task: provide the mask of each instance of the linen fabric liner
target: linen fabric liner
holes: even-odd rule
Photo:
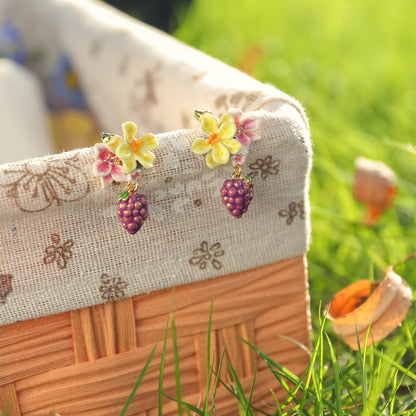
[[[127,120],[135,121],[141,131],[156,133],[160,143],[154,169],[143,172],[138,191],[148,197],[149,217],[135,236],[129,235],[122,227],[117,216],[116,197],[126,188],[122,183],[103,188],[99,179],[92,176],[93,148],[88,148],[0,166],[0,325],[81,308],[109,301],[250,269],[299,255],[307,251],[310,233],[308,187],[312,154],[306,117],[300,105],[285,94],[129,18],[102,3],[50,0],[6,0],[0,4],[0,19],[11,19],[24,30],[30,16],[40,30],[27,37],[28,43],[50,43],[64,50],[73,60],[89,104],[104,131],[120,134],[120,122]],[[249,116],[259,118],[261,139],[252,143],[243,170],[254,179],[254,198],[247,213],[240,219],[233,218],[222,204],[220,191],[223,181],[233,175],[231,163],[212,170],[206,167],[204,157],[193,154],[190,147],[194,139],[203,136],[198,124],[192,117],[194,108],[208,109],[219,115],[232,106],[239,107]],[[126,57],[127,62],[121,74],[119,65]],[[149,73],[155,77],[149,85]]]

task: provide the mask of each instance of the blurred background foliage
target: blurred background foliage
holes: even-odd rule
[[[313,320],[320,302],[327,303],[334,293],[352,281],[364,278],[382,279],[387,266],[400,261],[416,250],[416,217],[415,213],[416,189],[416,85],[414,73],[416,66],[416,2],[408,0],[390,2],[351,0],[263,0],[255,2],[248,0],[186,0],[141,2],[111,0],[112,4],[140,19],[171,33],[177,38],[249,74],[260,81],[271,84],[295,97],[304,105],[310,120],[314,157],[311,185],[312,225],[312,242],[308,257]],[[385,162],[399,176],[399,194],[394,208],[387,212],[373,229],[362,226],[364,208],[351,197],[355,158],[360,155]],[[395,268],[412,287],[416,288],[416,260]],[[416,317],[413,307],[410,316]]]

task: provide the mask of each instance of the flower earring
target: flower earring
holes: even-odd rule
[[[98,143],[95,145],[96,159],[92,167],[94,176],[101,178],[103,185],[110,185],[114,179],[115,182],[127,182],[127,190],[121,193],[118,197],[118,208],[117,212],[123,226],[129,234],[134,234],[138,232],[148,216],[148,209],[146,196],[142,194],[138,194],[138,182],[143,168],[148,169],[152,169],[155,156],[151,151],[159,146],[157,138],[153,134],[148,133],[139,138],[135,137],[137,130],[136,123],[128,121],[122,124],[123,137],[112,134],[102,133],[102,137],[103,143]]]
[[[257,139],[258,122],[254,119],[244,118],[243,113],[240,109],[232,108],[218,120],[215,117],[211,112],[207,111],[196,110],[194,113],[195,118],[199,121],[203,132],[209,137],[195,139],[192,145],[192,151],[197,154],[206,154],[206,163],[208,167],[212,169],[222,164],[227,164],[232,154],[233,160],[234,171],[231,179],[225,180],[221,189],[222,200],[229,212],[236,218],[240,218],[247,210],[250,203],[253,198],[253,182],[251,178],[243,176],[242,169],[251,140]]]

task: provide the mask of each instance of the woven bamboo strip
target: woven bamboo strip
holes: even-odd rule
[[[7,384],[25,377],[68,365],[73,364],[75,360],[72,344],[72,336],[69,318],[69,314],[65,313],[60,315],[17,323],[17,324],[4,326],[0,328],[0,385]]]
[[[195,352],[195,356],[197,367],[197,372],[199,388],[201,391],[205,389],[207,384],[207,347],[208,343],[207,334],[206,333],[202,334],[197,334],[193,336]],[[212,330],[211,335],[211,340],[210,344],[211,356],[210,364],[213,368],[217,368],[221,353],[221,351],[218,351],[217,342],[216,332]]]
[[[250,293],[253,286],[265,288],[267,292],[270,288],[270,278],[275,281],[282,282],[282,289],[294,279],[299,279],[304,280],[304,264],[303,255],[292,258],[246,271],[227,275],[187,285],[180,286],[175,288],[175,311],[178,312],[191,306],[207,301],[211,302],[212,298],[223,295],[229,295],[228,298],[233,297],[234,292],[238,290],[242,293]],[[171,294],[171,289],[167,289],[140,296],[140,303],[135,303],[135,307],[136,319],[142,319],[158,317],[160,315],[160,311],[167,308],[169,310]],[[249,287],[242,286],[242,281],[249,284],[254,284]]]
[[[245,378],[251,376],[253,373],[254,367],[254,363],[256,359],[256,356],[253,350],[247,345],[239,340],[241,347],[241,354],[243,365],[243,369],[242,376]],[[255,341],[255,329],[254,322],[255,321],[251,320],[244,323],[238,325],[237,332],[240,338],[247,341],[254,343]]]
[[[0,387],[0,410],[3,410],[3,414],[9,416],[21,416],[20,408],[14,384],[11,383]]]
[[[121,353],[133,350],[137,347],[136,334],[135,319],[133,303],[133,298],[127,298],[116,302],[115,305],[116,329],[117,337],[117,352]]]
[[[302,256],[290,260],[287,260],[248,271],[227,276],[227,280],[231,280],[238,283],[231,294],[222,292],[222,285],[223,277],[210,280],[216,281],[218,285],[213,287],[211,292],[205,289],[206,281],[180,287],[176,289],[174,300],[175,310],[175,318],[177,326],[178,336],[186,336],[206,331],[207,312],[213,295],[215,298],[212,325],[213,329],[217,329],[246,322],[256,317],[266,310],[281,305],[287,305],[297,301],[304,301],[303,315],[306,311],[303,260]],[[139,305],[143,303],[144,296],[139,303],[135,301],[136,325],[141,341],[141,345],[157,342],[164,330],[169,313],[169,295],[164,291],[159,298],[152,296],[154,307],[158,306],[159,314],[145,319],[141,313],[142,309]],[[199,303],[191,303],[188,299],[186,307],[178,308],[177,303],[183,304],[182,297],[192,298],[197,288]],[[267,283],[269,288],[257,289],[258,280],[261,281],[262,286]],[[199,292],[204,292],[203,298]]]
[[[129,394],[153,346],[145,346],[129,352],[91,362],[84,363],[52,371],[24,379],[16,383],[16,387],[22,412],[26,416],[45,415],[52,409],[63,415],[92,415],[96,411],[103,416],[117,414],[107,410],[116,407],[120,410]],[[149,368],[145,381],[142,385],[131,407],[137,412],[152,408],[157,401],[157,391],[161,345],[159,345],[158,351]],[[181,370],[181,377],[184,394],[190,394],[198,391],[198,386],[195,382],[196,378],[196,367],[194,350],[191,338],[178,339]],[[171,342],[169,342],[166,364],[166,385],[170,394],[175,394],[175,388],[174,367]]]

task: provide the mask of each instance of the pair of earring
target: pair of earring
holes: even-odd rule
[[[146,196],[138,193],[138,183],[142,169],[152,169],[155,157],[152,151],[158,147],[159,143],[155,135],[148,133],[138,138],[136,137],[137,127],[134,122],[124,122],[122,126],[123,137],[114,134],[102,133],[102,143],[95,144],[96,160],[93,165],[93,175],[101,178],[104,185],[109,185],[114,181],[127,183],[127,190],[121,193],[117,200],[118,208],[117,212],[123,227],[131,234],[137,233],[148,216],[148,206]],[[251,140],[257,139],[258,122],[254,119],[244,118],[241,109],[231,109],[218,120],[210,111],[195,110],[194,116],[200,123],[202,129],[207,137],[194,139],[191,149],[194,153],[201,155],[206,154],[206,165],[212,169],[222,164],[227,164],[232,156],[234,171],[232,177],[224,181],[221,191],[222,200],[229,212],[236,218],[240,218],[246,212],[253,197],[253,181],[248,177],[243,176],[242,169]]]

